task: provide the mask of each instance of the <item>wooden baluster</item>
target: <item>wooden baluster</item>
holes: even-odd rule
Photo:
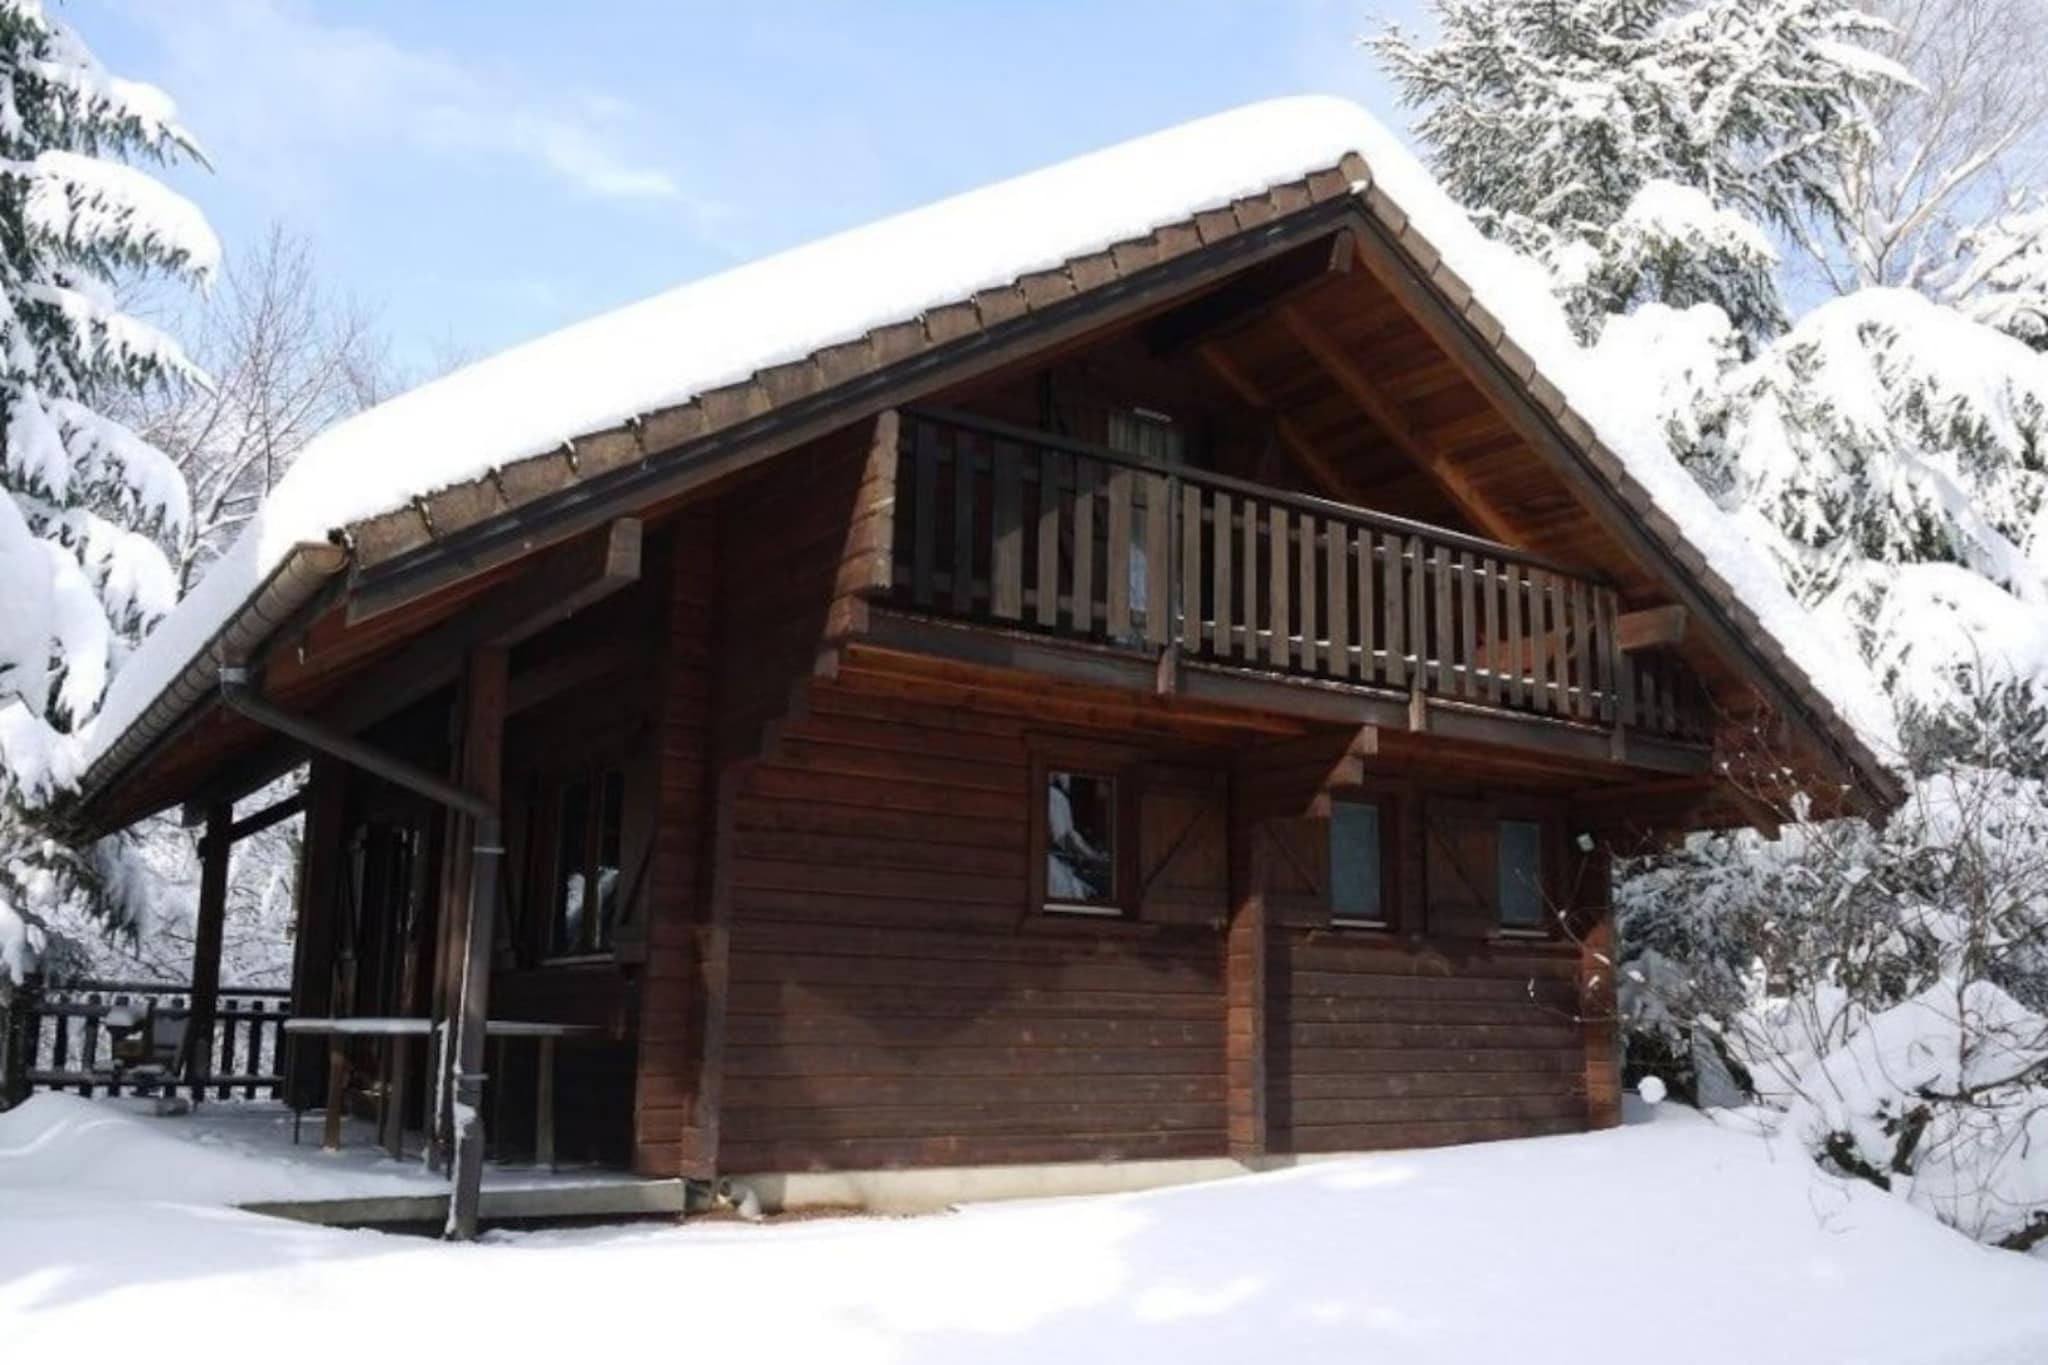
[[[1297,544],[1298,598],[1295,609],[1299,627],[1297,663],[1304,672],[1314,673],[1319,670],[1321,648],[1318,624],[1319,536],[1319,517],[1303,512],[1293,519]]]
[[[1500,611],[1501,567],[1499,560],[1488,557],[1479,562],[1481,596],[1479,629],[1483,643],[1482,652],[1486,667],[1485,696],[1489,704],[1498,705],[1502,700]]]
[[[1237,550],[1231,496],[1219,490],[1212,493],[1212,516],[1210,524],[1210,536],[1213,558],[1211,565],[1214,621],[1212,637],[1213,655],[1218,658],[1228,658],[1233,651],[1233,558]]]
[[[1388,535],[1383,538],[1385,554],[1382,564],[1385,618],[1385,676],[1389,686],[1406,689],[1408,681],[1405,605],[1411,596],[1409,582],[1414,577],[1406,558],[1408,542],[1400,535]]]
[[[70,1000],[54,1003],[55,1007],[50,1010],[55,1028],[52,1051],[51,1070],[60,1073],[67,1070],[70,1057]]]
[[[90,1012],[84,1018],[81,1069],[89,1075],[97,1072],[101,1026],[100,1013],[103,1008],[103,997],[96,992],[86,996],[86,1004]],[[95,1087],[89,1080],[81,1089],[81,1094],[88,1098],[92,1097]]]
[[[1595,592],[1595,606],[1598,632],[1596,681],[1599,692],[1598,718],[1603,724],[1614,725],[1617,715],[1615,694],[1616,658],[1616,601],[1614,591],[1605,587],[1596,587]]]
[[[1244,498],[1241,530],[1243,550],[1241,592],[1243,634],[1240,641],[1240,656],[1247,661],[1256,662],[1259,657],[1258,632],[1262,615],[1260,608],[1261,586],[1265,580],[1260,575],[1259,547],[1264,520],[1257,500]]]
[[[1523,566],[1510,562],[1505,565],[1504,602],[1503,665],[1506,670],[1504,693],[1506,704],[1515,707],[1523,706],[1525,698],[1524,675],[1525,640],[1524,625],[1524,600],[1525,586]]]
[[[953,434],[954,516],[952,555],[951,601],[954,613],[965,616],[972,612],[975,600],[976,478],[975,437],[967,431],[955,430]]]
[[[1112,638],[1121,642],[1131,634],[1130,593],[1132,570],[1132,472],[1123,465],[1109,465],[1107,475],[1108,494],[1107,501],[1108,531],[1105,569],[1107,597],[1107,631]]]
[[[225,1078],[235,1074],[235,1040],[239,1007],[235,1002],[229,1001],[217,1015],[220,1038],[219,1062],[216,1075]],[[232,1086],[224,1083],[217,1086],[217,1098],[224,1100],[231,1097]]]
[[[1664,674],[1662,686],[1660,690],[1663,702],[1663,734],[1676,735],[1679,730],[1679,720],[1677,706],[1678,670],[1668,655],[1660,658],[1660,667]]]
[[[1291,651],[1290,568],[1290,517],[1286,507],[1276,504],[1269,509],[1270,593],[1268,662],[1281,670],[1287,667]]]
[[[1058,451],[1040,451],[1038,541],[1036,623],[1043,628],[1056,629],[1060,622],[1059,600],[1061,549],[1060,543],[1061,497],[1065,482],[1066,456]]]
[[[1593,719],[1594,692],[1591,673],[1591,625],[1585,583],[1574,578],[1571,589],[1573,670],[1576,689],[1574,696],[1574,715],[1581,720]]]
[[[1660,710],[1658,700],[1658,684],[1655,655],[1641,655],[1639,659],[1637,678],[1638,688],[1639,722],[1644,729],[1656,731]]]
[[[1544,589],[1546,629],[1544,633],[1547,684],[1545,692],[1547,712],[1561,714],[1568,710],[1568,676],[1564,584],[1556,574],[1545,572]]]
[[[1375,616],[1376,612],[1375,577],[1375,534],[1370,528],[1360,527],[1357,538],[1356,587],[1359,657],[1359,679],[1370,684],[1384,667],[1375,661]]]
[[[1333,678],[1344,679],[1351,675],[1350,650],[1350,615],[1349,588],[1353,571],[1351,565],[1351,532],[1348,524],[1332,519],[1326,522],[1326,583],[1325,606],[1328,640],[1326,673]]]
[[[122,1089],[120,1082],[112,1076],[119,1074],[113,1072],[115,1059],[112,1053],[113,1039],[109,1036],[109,1063],[110,1079],[105,1091],[111,1097],[118,1097]],[[130,997],[124,992],[111,997],[112,1008],[126,1007],[130,1002]]]
[[[246,1055],[244,1060],[245,1074],[249,1079],[244,1088],[244,1099],[256,1098],[257,1088],[255,1079],[262,1071],[266,1002],[260,999],[252,999],[246,1003],[251,1015],[248,1026]]]
[[[992,479],[993,489],[992,520],[993,538],[990,566],[991,612],[998,620],[1021,621],[1023,613],[1024,532],[1023,528],[1021,474],[1022,451],[1005,441],[992,445]]]
[[[1167,477],[1160,474],[1143,475],[1145,501],[1144,534],[1145,558],[1145,640],[1153,650],[1164,649],[1171,637],[1171,605],[1174,594],[1170,508],[1171,487]]]
[[[1467,700],[1479,696],[1480,688],[1477,672],[1479,657],[1475,603],[1475,579],[1478,572],[1479,558],[1472,553],[1461,553],[1458,557],[1459,592],[1458,596],[1461,638],[1461,693]]]
[[[1438,695],[1451,696],[1457,684],[1452,671],[1455,662],[1456,640],[1452,603],[1452,579],[1449,550],[1439,543],[1432,548],[1432,566],[1435,578],[1434,588],[1435,614],[1430,640],[1432,653],[1435,660],[1434,689]]]
[[[1181,485],[1181,585],[1180,589],[1181,647],[1187,654],[1199,654],[1203,645],[1205,613],[1203,609],[1204,567],[1203,561],[1204,533],[1203,517],[1205,493],[1199,485],[1189,482]]]
[[[1072,624],[1077,631],[1085,635],[1094,633],[1096,621],[1094,600],[1095,526],[1096,491],[1100,483],[1100,466],[1095,460],[1077,456],[1074,461],[1074,522]]]
[[[930,607],[935,601],[937,504],[940,456],[937,430],[930,422],[915,421],[915,463],[913,531],[913,600],[918,606]]]

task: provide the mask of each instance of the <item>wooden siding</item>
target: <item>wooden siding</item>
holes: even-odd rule
[[[1451,957],[1434,947],[1389,943],[1362,932],[1284,928],[1269,943],[1268,1114],[1271,1149],[1307,1153],[1417,1146],[1575,1131],[1588,1127],[1584,1041],[1578,1020],[1577,951],[1549,945],[1495,945]]]
[[[1021,715],[964,714],[823,684],[738,794],[732,848],[732,950],[720,1166],[734,1172],[1219,1155],[1225,1150],[1221,936],[1213,928],[1056,918],[1026,905],[1030,815],[1028,721]]]
[[[701,1023],[693,1011],[699,921],[703,918],[708,882],[710,669],[715,561],[714,521],[700,512],[679,521],[668,563],[669,607],[661,639],[661,697],[657,712],[656,840],[651,860],[645,958],[641,983],[634,1103],[633,1169],[643,1174],[664,1175],[680,1171]]]

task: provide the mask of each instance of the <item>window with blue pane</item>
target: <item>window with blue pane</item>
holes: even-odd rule
[[[1332,804],[1329,826],[1332,918],[1340,923],[1379,925],[1386,923],[1385,889],[1380,806],[1371,802],[1343,801]]]
[[[1541,929],[1547,919],[1543,872],[1543,829],[1538,821],[1505,819],[1499,822],[1497,864],[1499,918],[1504,928]]]

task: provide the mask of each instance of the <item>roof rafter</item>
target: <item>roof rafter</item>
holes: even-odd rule
[[[1520,539],[1513,524],[1481,494],[1441,450],[1437,449],[1416,429],[1399,406],[1351,358],[1330,334],[1311,320],[1292,302],[1276,310],[1287,329],[1337,385],[1374,423],[1410,461],[1427,473],[1455,506],[1490,537],[1513,544]]]
[[[1198,344],[1196,352],[1205,365],[1244,402],[1272,415],[1279,440],[1321,486],[1325,495],[1347,502],[1358,502],[1358,497],[1350,483],[1317,443],[1308,437],[1292,419],[1274,407],[1263,390],[1216,341]]]

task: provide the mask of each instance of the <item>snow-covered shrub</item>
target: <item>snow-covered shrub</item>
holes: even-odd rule
[[[1751,833],[1694,837],[1684,849],[1627,867],[1616,891],[1624,1027],[1636,1069],[1662,1072],[1697,1093],[1723,1075],[1781,1112],[1783,1122],[1826,1164],[1893,1189],[1955,1226],[1989,1241],[2025,1247],[2048,1238],[2048,783],[2010,761],[2016,753],[2039,761],[2037,716],[1988,699],[1967,728],[1923,710],[1906,715],[1902,728],[1922,760],[1905,806],[1880,828],[1856,820],[1788,823],[1775,843]]]

